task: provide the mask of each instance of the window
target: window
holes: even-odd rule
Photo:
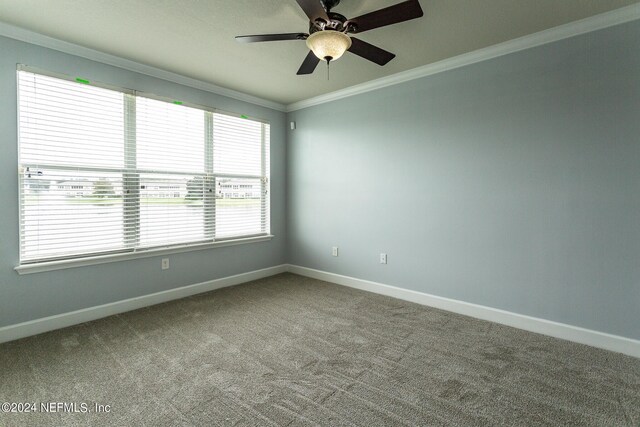
[[[81,79],[56,78],[21,66],[18,71],[19,91],[20,251],[21,264],[122,252],[142,251],[162,247],[209,244],[216,241],[269,235],[269,123],[140,95],[132,91],[100,87]]]

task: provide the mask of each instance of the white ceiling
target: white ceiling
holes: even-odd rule
[[[331,65],[331,80],[327,81],[326,70],[322,62],[311,76],[297,76],[296,72],[308,51],[303,41],[289,41],[247,44],[236,43],[235,35],[294,32],[308,32],[308,19],[294,0],[0,0],[0,21],[45,35],[279,103],[288,104],[428,64],[573,21],[639,2],[639,0],[419,0],[426,15],[422,18],[358,34],[359,38],[396,54],[396,58],[383,67],[348,53]],[[344,0],[333,10],[350,18],[401,2],[397,0]]]

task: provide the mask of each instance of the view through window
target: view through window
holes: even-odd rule
[[[132,91],[107,89],[92,85],[81,79],[77,82],[20,69],[18,73],[19,89],[20,222],[21,264],[118,252],[129,252],[160,247],[209,243],[221,240],[264,235],[269,234],[269,123],[136,95]]]

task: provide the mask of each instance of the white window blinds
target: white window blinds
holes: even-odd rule
[[[213,172],[216,177],[215,182],[216,195],[215,208],[217,220],[215,234],[215,238],[227,238],[239,234],[258,234],[262,225],[267,222],[267,200],[259,196],[267,191],[266,183],[265,166],[268,161],[268,155],[265,150],[268,145],[268,131],[259,123],[220,114],[213,114],[213,138],[214,142],[213,159]]]
[[[87,84],[86,80],[72,81],[19,69],[20,241],[21,264],[118,252],[128,252],[175,245],[205,244],[220,240],[269,234],[269,125],[262,122],[171,102],[167,102]]]
[[[210,196],[203,188],[206,176],[205,111],[146,98],[136,98],[136,161],[138,168],[140,185],[139,206],[139,244],[145,247],[165,244],[206,240],[211,226],[205,219],[205,205],[210,203]],[[188,195],[188,189],[196,190],[194,194]]]

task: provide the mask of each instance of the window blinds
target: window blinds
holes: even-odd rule
[[[265,128],[260,123],[248,121],[244,119],[213,113],[213,170],[215,177],[215,208],[217,220],[215,234],[215,238],[228,238],[240,234],[259,234],[262,224],[266,223],[267,207],[267,199],[261,197],[267,190],[267,181],[264,173],[266,160],[265,147],[269,147],[265,134]]]
[[[113,90],[23,70],[18,70],[19,103],[20,215],[21,264],[118,252],[128,252],[175,245],[201,244],[221,240],[269,234],[269,125],[262,122],[136,95],[125,91]]]

